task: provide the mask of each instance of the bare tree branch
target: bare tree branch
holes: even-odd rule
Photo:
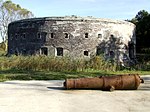
[[[33,17],[33,16],[32,12],[28,11],[27,9],[23,8],[18,4],[13,3],[11,0],[8,0],[4,2],[1,0],[0,1],[0,34],[2,39],[5,44],[5,45],[7,45],[7,41],[8,37],[7,34],[8,24],[13,21],[21,19],[25,19],[28,18]],[[7,46],[6,46],[6,50],[7,50]]]

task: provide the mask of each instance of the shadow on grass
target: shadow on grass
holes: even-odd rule
[[[95,72],[62,72],[46,71],[40,71],[24,70],[17,70],[11,69],[9,70],[1,70],[0,73],[0,80],[63,80],[67,78],[76,78],[91,77],[101,76],[112,75],[112,74],[104,72],[97,71]]]

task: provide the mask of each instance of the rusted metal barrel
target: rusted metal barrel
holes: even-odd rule
[[[116,90],[133,90],[137,89],[140,84],[140,83],[144,83],[144,80],[140,78],[141,77],[137,74],[130,74],[126,75],[121,75],[107,76],[103,76],[92,78],[87,78],[71,79],[66,79],[64,83],[64,87],[67,89],[94,89],[107,90],[111,91]]]

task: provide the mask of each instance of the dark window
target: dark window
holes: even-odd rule
[[[96,55],[98,55],[102,54],[102,52],[101,48],[97,48]]]
[[[19,36],[18,34],[15,34],[15,39],[17,40]]]
[[[42,48],[41,49],[41,54],[44,55],[48,55],[48,48],[44,47]]]
[[[59,47],[58,49],[57,47],[57,56],[63,56],[63,48]]]
[[[22,35],[23,40],[24,39],[26,38],[26,34],[24,32]]]
[[[63,34],[65,35],[65,38],[69,38],[69,37],[68,33]]]
[[[41,34],[39,33],[37,33],[37,38],[40,39],[41,39]]]
[[[24,50],[23,48],[22,53],[25,55],[27,53],[25,48]]]
[[[15,54],[17,57],[19,54],[19,52],[17,48],[16,47]]]
[[[111,34],[110,37],[114,38],[113,37],[115,36]]]
[[[88,33],[85,33],[85,38],[88,38]]]
[[[42,38],[46,38],[47,34],[46,32],[41,32],[41,36]]]
[[[115,42],[117,41],[116,37],[114,35],[110,35],[112,41]]]
[[[114,58],[115,56],[115,55],[114,51],[110,51],[109,53],[111,58]]]
[[[46,32],[40,32],[42,33],[38,32],[37,35],[38,40],[39,39],[46,38],[47,34]]]
[[[102,38],[102,34],[98,34],[98,38]]]
[[[87,56],[88,56],[88,51],[84,51],[84,55]]]
[[[54,38],[54,33],[52,33],[50,34],[51,38]]]

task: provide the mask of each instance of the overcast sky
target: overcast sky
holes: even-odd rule
[[[23,7],[33,12],[33,13],[36,17],[59,16],[73,15],[82,16],[92,16],[102,18],[108,18],[125,20],[126,19],[130,19],[134,17],[137,13],[139,11],[144,9],[145,10],[149,12],[150,12],[150,0],[12,0],[14,3],[19,4]]]

